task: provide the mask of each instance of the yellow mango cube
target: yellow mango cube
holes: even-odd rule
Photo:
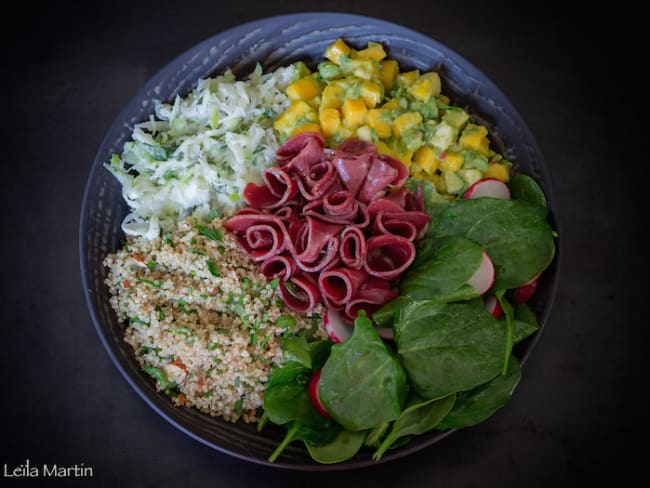
[[[383,85],[385,90],[388,90],[396,79],[399,72],[399,66],[397,61],[392,59],[387,60],[380,61],[380,68],[379,78]]]
[[[489,163],[487,171],[482,175],[486,178],[495,178],[505,183],[508,183],[510,179],[509,169],[506,165],[498,163]]]
[[[317,115],[313,108],[306,102],[301,100],[291,102],[291,105],[282,113],[278,117],[275,121],[273,126],[275,130],[281,133],[288,134],[298,125],[298,120],[306,117],[311,122],[317,121]]]
[[[367,108],[363,99],[359,98],[353,99],[346,99],[343,104],[342,108],[343,120],[343,126],[347,128],[357,128],[364,124],[367,114]]]
[[[432,182],[439,193],[445,193],[446,191],[446,186],[443,175],[435,173],[428,178],[432,181]]]
[[[326,137],[332,137],[340,130],[341,126],[341,116],[339,110],[335,108],[326,108],[328,109],[321,110],[319,114],[319,120],[323,135]]]
[[[489,141],[487,138],[487,129],[483,126],[472,124],[468,124],[461,136],[458,143],[463,147],[479,152],[484,155],[488,155],[489,149]]]
[[[367,122],[369,126],[373,129],[379,138],[384,139],[389,138],[392,134],[392,128],[390,122],[382,118],[387,112],[387,110],[382,108],[383,109],[372,109],[368,111],[367,118]]]
[[[345,88],[339,85],[328,84],[323,90],[321,96],[321,103],[319,109],[322,110],[333,108],[337,109],[342,106],[345,95]]]
[[[382,105],[382,109],[383,108],[390,110],[396,110],[401,108],[400,106],[399,99],[393,98],[388,101]]]
[[[339,65],[340,63],[341,57],[350,55],[350,48],[340,37],[336,41],[326,48],[325,53],[325,57],[335,64]]]
[[[322,130],[320,125],[317,123],[307,123],[294,128],[291,132],[291,136],[304,132],[316,132],[322,134]]]
[[[386,57],[386,53],[382,45],[382,44],[370,41],[367,45],[367,48],[356,52],[354,57],[361,59],[372,59],[376,61],[382,61]]]
[[[402,73],[397,76],[397,81],[404,87],[408,87],[412,85],[416,82],[419,77],[419,70],[414,70]]]
[[[373,141],[373,136],[372,131],[370,127],[366,125],[363,125],[357,129],[356,134],[359,139],[372,143]]]
[[[439,167],[442,171],[455,172],[462,168],[464,162],[464,158],[462,154],[449,151],[441,153],[438,157]]]
[[[434,174],[434,173],[438,167],[438,161],[435,156],[434,150],[428,146],[423,146],[415,152],[413,158],[413,162],[418,166],[425,172],[430,175]]]
[[[422,124],[423,120],[421,114],[417,112],[407,112],[400,115],[394,120],[393,125],[393,131],[395,136],[399,138],[409,130],[416,128]]]
[[[322,91],[322,85],[312,76],[306,76],[296,81],[288,86],[285,91],[286,95],[292,100],[309,100],[320,95]]]
[[[371,109],[378,105],[382,98],[382,87],[376,83],[369,81],[364,81],[361,85],[360,89],[361,97],[364,101],[367,107]]]
[[[439,75],[435,72],[426,72],[419,77],[418,81],[426,82],[430,88],[432,96],[438,96],[441,92],[441,80]],[[445,103],[449,103],[448,101]]]

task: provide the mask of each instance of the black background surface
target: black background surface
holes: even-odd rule
[[[647,296],[647,262],[643,257],[646,222],[643,186],[650,131],[640,123],[643,97],[647,97],[647,78],[628,59],[643,61],[635,56],[638,13],[615,4],[603,12],[594,7],[574,12],[544,3],[528,7],[480,2],[348,1],[285,2],[112,2],[99,6],[13,4],[3,12],[1,135],[3,144],[0,204],[3,226],[0,380],[0,469],[24,463],[73,465],[82,463],[93,468],[93,479],[63,480],[66,486],[312,486],[446,486],[584,486],[600,481],[623,485],[644,468],[637,443],[645,443],[647,403],[642,400],[648,381],[644,359],[647,318],[641,311]],[[246,21],[282,13],[317,10],[360,13],[399,23],[437,39],[470,60],[504,91],[530,126],[548,161],[558,199],[558,216],[562,231],[561,282],[551,317],[523,373],[523,378],[511,402],[482,425],[461,431],[408,458],[353,472],[322,474],[297,473],[263,467],[230,458],[193,441],[158,417],[131,389],[108,358],[91,323],[82,292],[77,244],[80,206],[86,178],[96,152],[115,115],[147,79],[174,57],[215,33]],[[0,486],[19,484],[23,481],[1,477]]]

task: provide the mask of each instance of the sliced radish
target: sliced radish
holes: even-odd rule
[[[533,296],[536,290],[538,282],[539,276],[542,274],[540,273],[533,278],[533,279],[517,288],[514,293],[514,299],[517,304],[525,303]]]
[[[499,301],[494,295],[491,295],[484,300],[484,304],[487,311],[494,317],[498,319],[503,315],[503,310]]]
[[[489,290],[493,283],[495,276],[495,272],[493,264],[491,260],[485,251],[483,251],[483,257],[479,267],[472,277],[466,282],[473,287],[479,295],[482,295]]]
[[[314,372],[311,377],[308,384],[308,394],[310,401],[315,409],[319,412],[318,413],[327,418],[331,418],[331,417],[325,408],[320,400],[319,391],[319,387],[322,368]]]
[[[387,341],[393,341],[394,337],[393,336],[393,331],[392,327],[385,327],[375,326],[375,329],[380,337],[384,340]]]
[[[485,178],[476,182],[469,187],[464,194],[465,198],[470,199],[484,197],[490,197],[509,200],[511,197],[508,186],[503,182],[494,178]]]
[[[324,321],[325,330],[331,340],[335,343],[340,343],[346,341],[352,334],[352,327],[344,323],[339,313],[331,309],[326,310]]]

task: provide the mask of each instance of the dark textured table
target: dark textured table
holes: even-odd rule
[[[3,208],[2,333],[0,423],[0,486],[12,486],[26,480],[4,476],[24,463],[91,466],[93,478],[63,480],[66,486],[407,486],[582,486],[598,481],[622,482],[641,467],[632,445],[643,437],[645,409],[639,398],[648,381],[642,358],[647,320],[639,311],[647,289],[647,263],[642,260],[644,216],[640,188],[647,137],[639,126],[632,145],[631,90],[644,90],[642,81],[626,84],[626,71],[616,63],[612,42],[632,48],[612,27],[621,23],[611,12],[571,14],[549,6],[526,10],[481,2],[323,1],[299,2],[112,2],[103,6],[12,6],[4,13],[2,134],[4,149],[1,199]],[[400,23],[441,41],[483,70],[507,95],[531,127],[548,161],[557,193],[563,245],[560,286],[549,322],[523,371],[523,378],[511,402],[482,425],[463,430],[408,458],[353,472],[322,474],[297,473],[266,468],[230,458],[191,440],[154,413],[122,378],[104,350],[90,320],[81,288],[77,242],[79,213],[86,177],[102,138],[119,110],[148,78],[170,60],[203,39],[239,23],[279,13],[313,10],[345,11],[369,15]]]

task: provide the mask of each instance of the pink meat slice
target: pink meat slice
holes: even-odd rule
[[[296,271],[296,261],[291,255],[285,254],[273,256],[265,260],[261,265],[261,271],[267,279],[271,280],[275,278],[280,278],[287,281]]]
[[[407,239],[396,235],[383,234],[378,236],[371,237],[367,242],[367,253],[364,268],[370,275],[387,280],[393,280],[397,278],[408,268],[415,258],[415,245]]]
[[[244,189],[243,194],[243,198],[248,205],[258,208],[273,209],[285,205],[297,195],[298,191],[298,186],[295,181],[291,176],[281,169],[276,167],[266,168],[263,174],[264,182],[263,186],[252,183],[248,183]]]
[[[398,175],[398,171],[389,164],[375,156],[372,161],[369,170],[357,196],[360,201],[364,203],[368,203],[379,194],[383,194],[388,187],[395,179]]]
[[[366,239],[362,230],[357,227],[348,227],[342,231],[340,245],[340,255],[341,259],[345,265],[351,268],[358,269],[362,268],[366,258],[367,249],[366,248]]]
[[[340,224],[336,224],[325,222],[310,216],[306,217],[307,230],[302,242],[297,245],[294,241],[294,248],[298,251],[295,256],[300,262],[307,263],[311,263],[315,262],[326,248],[330,241],[338,236],[344,226]]]
[[[307,313],[312,311],[321,300],[320,292],[316,281],[309,275],[305,273],[297,273],[288,280],[280,280],[278,287],[278,291],[283,302],[291,309],[299,313]]]
[[[373,222],[373,231],[375,235],[384,234],[390,234],[404,237],[410,241],[414,241],[417,235],[417,230],[414,224],[410,222],[396,219],[384,221],[384,213],[379,211]]]
[[[288,139],[280,146],[276,152],[276,160],[279,166],[283,168],[291,163],[299,156],[299,161],[294,162],[293,168],[309,167],[314,163],[320,160],[323,153],[324,143],[324,139],[321,134],[314,132],[302,132]]]
[[[320,274],[318,281],[322,297],[326,303],[336,307],[342,307],[355,295],[360,285],[367,279],[368,275],[366,271],[362,269],[356,269],[345,267],[337,267],[325,271]]]
[[[356,294],[353,297],[346,305],[342,316],[344,320],[350,323],[357,317],[359,310],[364,310],[370,315],[382,306],[398,296],[399,292],[391,287],[388,281],[380,278],[370,276],[358,289]]]

